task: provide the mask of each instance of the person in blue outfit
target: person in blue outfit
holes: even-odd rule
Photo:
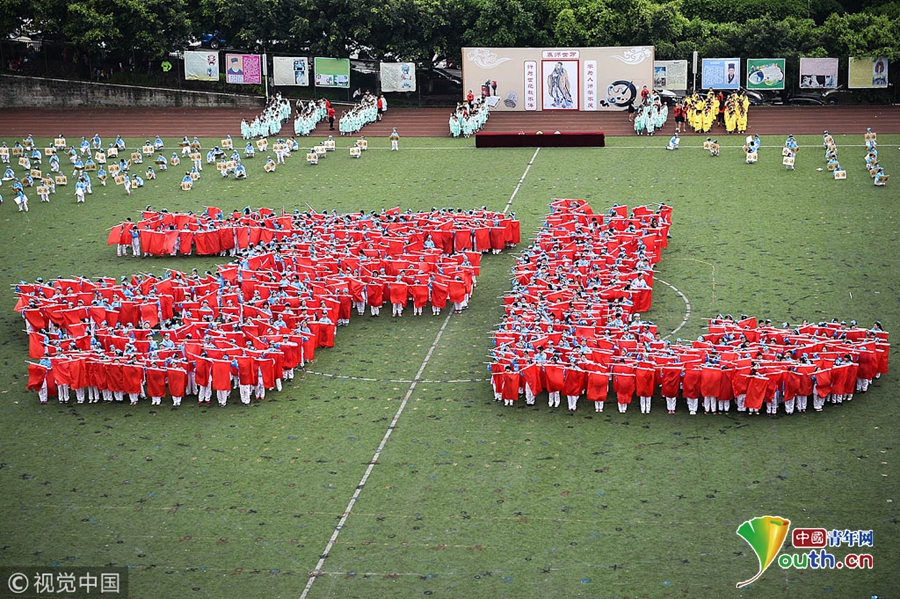
[[[669,143],[666,147],[667,150],[678,150],[680,141],[679,134],[676,132],[670,139]]]

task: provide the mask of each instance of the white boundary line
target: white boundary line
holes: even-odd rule
[[[539,146],[535,151],[524,172],[517,184],[508,202],[503,211],[503,214],[507,214],[510,207],[521,186],[536,158],[540,150]]]
[[[314,570],[310,573],[308,581],[299,599],[305,599],[316,579],[325,573],[322,568],[332,549],[351,512],[389,439],[396,426],[399,419],[418,383],[423,381],[421,377],[449,322],[452,312],[448,312],[447,317],[439,330],[409,388],[402,401],[365,472],[351,498],[323,551]],[[505,214],[508,210],[539,152],[540,148],[537,148],[512,194],[503,212]]]
[[[323,566],[353,508],[361,493],[396,425],[403,411],[416,387],[446,328],[453,312],[448,312],[447,317],[442,325],[428,351],[420,367],[391,422],[364,474],[356,488],[333,533],[320,557],[315,569],[311,573],[304,589],[299,599],[305,599],[317,577],[323,574]]]
[[[691,315],[691,305],[689,299],[678,289],[673,285],[655,276],[653,281],[657,281],[667,286],[676,292],[683,300],[686,307],[686,311],[682,321],[677,327],[662,339],[667,339],[676,334],[688,321]]]

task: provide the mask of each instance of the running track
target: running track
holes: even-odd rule
[[[72,109],[64,110],[11,108],[4,110],[0,134],[8,139],[23,138],[30,133],[36,137],[75,136],[91,136],[98,133],[105,138],[121,135],[125,137],[144,137],[158,135],[165,138],[188,136],[219,137],[229,133],[238,138],[242,118],[253,119],[255,111],[247,109],[194,109],[180,108],[150,109]],[[748,132],[761,135],[780,134],[821,134],[824,128],[835,134],[862,134],[868,126],[879,134],[900,133],[900,106],[861,106],[783,107],[751,107]],[[549,111],[536,113],[512,112],[494,112],[486,126],[485,131],[602,131],[611,136],[635,135],[632,126],[624,112],[571,112]],[[361,132],[368,137],[386,137],[395,126],[403,137],[449,137],[448,119],[451,109],[430,108],[424,109],[390,108],[382,122],[369,124]],[[320,124],[316,131],[317,138],[329,134],[327,125]],[[669,136],[673,130],[671,122],[658,134]],[[710,135],[725,137],[725,131],[715,127]]]

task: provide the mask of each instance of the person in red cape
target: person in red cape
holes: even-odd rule
[[[276,388],[275,365],[276,360],[272,356],[273,352],[267,350],[260,355],[255,361],[258,369],[258,383],[255,389],[255,397],[259,402],[265,399],[266,390]],[[280,383],[280,379],[278,379],[277,383]]]
[[[491,373],[491,383],[494,396],[494,400],[500,402],[503,398],[502,391],[503,389],[504,379],[503,375],[505,370],[504,364],[495,361],[490,364],[489,369]]]
[[[48,399],[48,379],[52,367],[49,360],[45,358],[38,364],[29,363],[28,368],[28,372],[29,376],[26,388],[30,390],[38,391],[40,404],[46,404]]]
[[[187,373],[184,369],[177,367],[167,367],[168,388],[173,402],[173,406],[180,406],[181,402],[186,390]]]
[[[729,412],[731,401],[733,397],[732,386],[732,369],[727,365],[723,364],[721,367],[721,375],[720,386],[717,397],[718,403],[718,412]]]
[[[801,364],[796,367],[792,375],[796,380],[796,408],[799,413],[805,413],[807,409],[808,398],[813,392],[813,374],[816,367],[810,364],[804,355],[801,359]]]
[[[695,366],[686,367],[682,381],[682,393],[687,403],[690,415],[696,415],[698,407],[700,394],[701,373],[699,368]]]
[[[413,301],[414,316],[421,316],[424,308],[428,301],[428,286],[424,283],[414,283],[409,286],[409,292]]]
[[[212,360],[211,367],[211,373],[212,387],[216,392],[217,400],[220,407],[224,407],[227,403],[230,393],[231,388],[232,366],[232,362],[228,360],[226,355],[226,359],[218,359]]]
[[[366,284],[367,302],[370,308],[371,316],[377,317],[380,316],[380,310],[383,303],[384,285],[383,281],[373,278]]]
[[[782,401],[785,408],[785,413],[789,415],[793,414],[795,406],[799,384],[799,377],[795,371],[794,367],[791,365],[783,375],[782,380]]]
[[[143,390],[143,382],[144,372],[141,366],[132,362],[127,364],[123,365],[123,378],[124,386],[123,391],[128,395],[131,406],[137,405],[140,396]]]
[[[352,311],[352,300],[347,288],[344,288],[338,297],[339,304],[337,326],[345,326],[349,325]]]
[[[666,399],[668,414],[675,414],[677,396],[681,381],[682,373],[682,367],[679,365],[666,365],[661,368],[661,395]]]
[[[245,350],[244,355],[237,358],[240,401],[245,405],[250,405],[253,388],[258,385],[258,374],[259,370],[252,356],[247,355]]]
[[[204,356],[195,358],[195,382],[197,389],[198,404],[210,404],[212,391],[211,382],[211,361]]]
[[[507,365],[502,375],[503,379],[501,393],[505,406],[512,406],[519,397],[519,389],[521,382],[521,374],[512,370],[512,365]]]
[[[703,404],[704,414],[715,414],[717,410],[717,399],[721,384],[722,372],[716,365],[704,365],[700,370],[700,393],[703,397]]]
[[[769,382],[767,378],[758,374],[755,368],[751,368],[750,373],[747,378],[747,391],[744,404],[748,411],[752,415],[759,415],[763,403],[765,399]]]
[[[605,400],[607,396],[609,383],[609,374],[604,371],[592,371],[588,373],[586,397],[588,401],[593,401],[595,412],[602,412]]]
[[[124,370],[122,362],[112,361],[107,364],[107,374],[110,386],[113,392],[114,400],[117,402],[124,402]],[[75,379],[73,375],[73,383]]]
[[[620,413],[625,413],[631,401],[635,391],[636,386],[635,375],[635,366],[632,364],[617,364],[613,366],[613,389],[616,394],[618,407]]]
[[[641,413],[650,413],[651,409],[651,402],[654,391],[656,379],[656,370],[653,364],[649,363],[640,363],[635,370],[635,379],[636,393],[640,400]]]
[[[568,410],[574,412],[577,408],[577,402],[579,397],[584,391],[586,380],[586,372],[578,368],[573,366],[565,369],[565,376],[563,393],[567,396]]]
[[[51,359],[53,376],[57,386],[57,396],[62,403],[68,403],[70,398],[71,371],[69,367],[70,361],[64,357],[56,357]]]
[[[560,401],[560,395],[564,388],[565,369],[554,355],[550,363],[544,365],[544,371],[546,379],[546,385],[549,395],[548,403],[549,407],[554,408],[559,407]]]
[[[819,364],[814,376],[814,397],[813,406],[815,411],[820,412],[822,411],[826,400],[831,393],[832,387],[832,371],[831,367],[827,367],[823,364]]]
[[[466,307],[466,287],[465,283],[460,276],[457,276],[448,283],[448,295],[449,299],[454,305],[454,312],[460,314]]]
[[[145,370],[146,382],[146,393],[151,399],[151,405],[157,406],[161,404],[162,397],[166,395],[166,376],[165,369],[158,367],[155,363],[151,362]]]
[[[403,281],[401,276],[397,275],[396,280],[391,282],[389,294],[392,307],[392,317],[402,317],[403,310],[407,302],[408,294],[408,285]]]
[[[446,307],[449,291],[446,281],[435,278],[431,283],[431,300],[432,312],[434,316],[440,315],[442,310]]]
[[[743,366],[736,369],[732,376],[732,391],[735,398],[737,412],[746,412],[747,409],[745,403],[747,389],[749,382],[750,366]]]
[[[772,415],[777,414],[779,400],[783,377],[784,373],[778,366],[767,370],[765,374],[769,381],[766,392],[766,411],[768,415]]]
[[[535,396],[543,390],[541,379],[541,367],[537,364],[531,364],[522,371],[523,381],[526,399],[526,405],[535,405]]]
[[[76,359],[69,362],[69,379],[71,387],[75,390],[75,401],[78,403],[84,403],[84,392],[87,387],[87,371],[86,360],[82,359]]]

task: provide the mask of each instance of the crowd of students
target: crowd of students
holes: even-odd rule
[[[215,390],[219,405],[227,405],[231,388],[240,388],[240,400],[246,404],[293,376],[294,369],[313,359],[316,348],[333,346],[337,326],[349,324],[352,310],[378,317],[383,303],[391,303],[393,316],[401,317],[410,300],[418,317],[429,303],[435,316],[450,302],[458,313],[464,309],[476,283],[482,253],[511,246],[519,241],[519,222],[499,212],[438,209],[417,213],[388,210],[380,213],[330,214],[244,210],[227,214],[210,207],[201,215],[146,210],[138,224],[128,221],[113,229],[109,244],[118,245],[125,239],[139,239],[133,250],[141,255],[145,243],[153,256],[172,252],[210,254],[225,252],[236,257],[233,262],[203,275],[169,270],[160,278],[150,274],[116,279],[61,279],[17,284],[17,311],[22,312],[29,338],[29,356],[40,361],[29,365],[29,389],[36,390],[42,402],[53,396],[66,403],[74,390],[76,402],[124,401],[126,394],[132,405],[145,395],[157,406],[167,393],[178,406],[185,395],[197,395],[199,403],[210,403]]]
[[[277,135],[281,132],[282,126],[290,120],[291,114],[291,106],[288,100],[278,93],[271,97],[262,112],[249,122],[244,118],[241,123],[241,135],[244,140]]]
[[[668,118],[668,105],[662,101],[659,95],[655,90],[651,91],[645,85],[642,90],[640,99],[631,116],[633,122],[635,131],[639,135],[646,134],[650,136],[654,135],[655,131],[664,127]]]
[[[696,415],[702,398],[704,413],[729,412],[733,401],[737,411],[759,414],[764,405],[767,414],[805,412],[811,397],[813,410],[821,411],[827,400],[836,403],[851,400],[856,392],[865,392],[872,380],[887,372],[889,351],[888,336],[878,321],[869,329],[837,321],[775,326],[744,315],[739,319],[721,315],[709,321],[708,331],[692,343],[672,343],[661,338],[654,324],[640,318],[652,303],[653,268],[666,244],[672,209],[663,205],[655,211],[641,205],[629,216],[625,207],[616,205],[607,215],[594,214],[584,200],[555,200],[548,219],[532,246],[521,254],[513,271],[513,293],[506,298],[505,315],[494,335],[495,345],[490,366],[495,399],[511,407],[523,396],[529,406],[544,392],[551,407],[558,407],[564,394],[570,411],[575,411],[582,397],[599,413],[610,398],[624,413],[635,396],[640,399],[641,413],[649,413],[655,395],[663,397],[669,414],[675,413],[679,405]]]
[[[380,121],[387,109],[387,101],[383,95],[377,96],[368,92],[360,96],[359,101],[350,108],[342,112],[339,122],[339,127],[340,135],[353,135],[357,133],[366,125],[373,122]]]
[[[885,186],[889,179],[889,175],[885,175],[883,167],[878,163],[877,134],[870,129],[872,128],[868,128],[864,137],[867,153],[865,159],[866,168],[873,180],[874,186]]]
[[[161,153],[166,147],[158,135],[154,140],[148,139],[132,153],[126,156],[126,143],[119,135],[107,148],[98,133],[89,139],[83,135],[79,144],[70,144],[61,133],[44,148],[38,148],[33,136],[29,135],[22,141],[16,140],[11,147],[4,141],[0,142],[0,164],[4,165],[1,181],[10,183],[15,196],[13,200],[21,212],[29,212],[29,199],[25,191],[33,187],[42,202],[50,202],[50,196],[57,194],[57,186],[69,186],[70,180],[60,163],[60,156],[64,156],[71,167],[71,176],[76,203],[84,203],[86,196],[93,194],[93,176],[103,186],[107,186],[107,181],[111,176],[130,196],[132,191],[144,186],[146,180],[156,179],[156,171],[150,163],[144,176],[131,168],[135,165],[142,165],[145,158],[151,162],[153,154],[158,152],[162,162],[160,170],[164,170],[168,162]],[[14,167],[22,167],[21,175],[17,173]]]
[[[733,92],[726,97],[722,91],[716,92],[710,88],[706,94],[694,93],[684,98],[673,110],[676,124],[676,132],[687,131],[689,127],[697,133],[709,133],[716,124],[725,128],[728,134],[738,133],[743,134],[748,127],[749,100],[744,92]]]
[[[450,114],[449,122],[450,134],[454,137],[462,136],[468,138],[476,133],[485,126],[489,116],[490,108],[484,100],[484,96],[477,98],[473,97],[471,101],[462,102],[458,103],[456,110]]]
[[[296,103],[296,116],[294,122],[294,131],[296,135],[307,136],[317,129],[317,125],[327,119],[328,115],[329,106],[324,99],[318,101],[314,100],[304,103],[303,100],[298,99]]]

